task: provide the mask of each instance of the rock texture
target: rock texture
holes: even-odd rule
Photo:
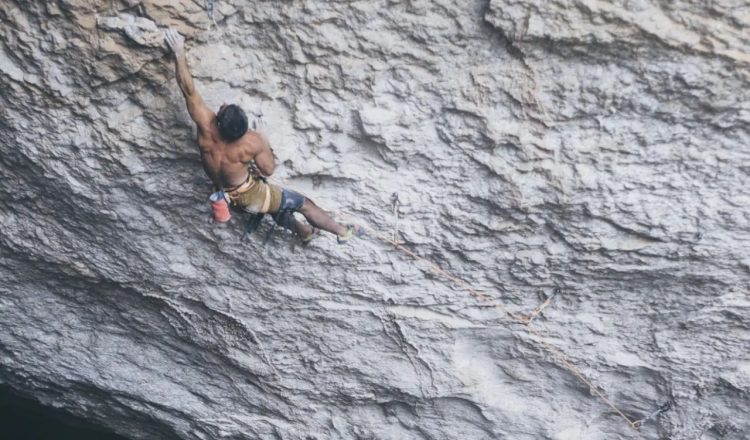
[[[256,1],[90,0],[5,1],[0,4],[0,230],[0,382],[47,404],[96,421],[132,439],[630,439],[745,439],[750,437],[750,188],[750,5],[740,0],[702,2],[642,0],[500,1]],[[265,247],[260,236],[241,244],[241,217],[222,227],[207,222],[210,185],[201,168],[194,137],[158,28],[171,24],[186,35],[189,60],[200,91],[212,108],[233,101],[264,122],[278,159],[277,181],[308,194],[342,220],[366,223],[465,280],[492,300],[485,302],[375,237],[342,248],[328,235],[302,250],[290,235],[276,233]],[[539,339],[492,305],[526,316],[554,292],[558,292],[532,325],[633,421],[643,420],[637,433],[541,344]]]

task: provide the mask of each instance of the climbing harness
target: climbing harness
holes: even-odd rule
[[[251,188],[255,185],[255,181],[250,174],[247,179],[241,184],[230,189],[224,189],[224,191],[230,199],[234,199]]]
[[[271,202],[271,195],[270,188],[265,177],[254,175],[251,172],[243,183],[235,187],[223,191],[219,191],[211,195],[212,207],[214,210],[214,216],[217,222],[224,222],[229,220],[232,217],[229,213],[229,203],[231,203],[232,208],[241,213],[248,213],[248,211],[239,208],[235,200],[237,198],[252,188],[257,184],[256,177],[266,184],[264,199],[260,212],[251,212],[246,222],[243,234],[240,240],[244,242],[246,238],[258,229],[267,211],[269,210]],[[226,209],[228,211],[224,215],[221,210],[222,208],[220,199],[223,199],[227,204]],[[264,244],[267,243],[275,229],[275,224],[264,240]],[[223,221],[220,221],[219,218],[227,218]],[[274,218],[281,213],[274,214]],[[216,203],[213,199],[217,199]],[[218,215],[217,210],[220,212]]]

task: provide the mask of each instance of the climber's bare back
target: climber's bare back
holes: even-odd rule
[[[205,127],[198,126],[198,143],[200,148],[202,164],[205,171],[215,184],[221,188],[231,188],[241,185],[247,178],[249,164],[254,161],[259,171],[265,175],[269,175],[273,172],[274,166],[273,157],[267,139],[260,132],[249,131],[240,138],[232,142],[226,142],[221,138],[214,113],[211,118],[210,123]]]

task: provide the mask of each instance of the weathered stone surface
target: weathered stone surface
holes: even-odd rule
[[[0,381],[50,405],[93,419],[134,439],[172,438],[595,439],[637,438],[635,432],[543,347],[522,325],[375,238],[342,248],[329,236],[302,250],[288,234],[240,244],[241,218],[224,227],[207,223],[209,182],[201,170],[192,126],[173,77],[173,65],[154,30],[170,24],[187,36],[188,55],[197,85],[211,107],[235,101],[264,122],[279,162],[276,180],[306,193],[343,220],[356,219],[392,236],[396,223],[406,246],[471,283],[513,313],[528,314],[557,289],[559,293],[533,324],[632,420],[643,419],[642,438],[741,439],[750,437],[750,255],[750,91],[750,6],[735,0],[695,4],[683,1],[481,1],[213,2],[212,21],[201,1],[61,1],[0,3],[0,195]],[[392,193],[398,193],[398,223],[392,211]]]

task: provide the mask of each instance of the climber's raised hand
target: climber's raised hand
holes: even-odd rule
[[[175,55],[175,71],[178,84],[185,98],[188,112],[197,125],[199,133],[199,137],[209,132],[211,128],[212,121],[215,115],[207,106],[195,87],[192,76],[190,73],[184,47],[184,38],[174,28],[167,28],[164,32],[164,40]]]
[[[184,37],[179,34],[176,30],[170,27],[164,32],[164,39],[168,46],[177,57],[184,55]]]

